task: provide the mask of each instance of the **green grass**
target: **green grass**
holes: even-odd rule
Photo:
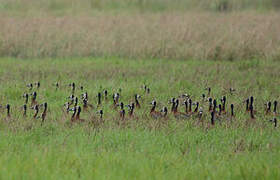
[[[207,61],[144,60],[137,60],[112,58],[104,59],[99,58],[27,60],[4,58],[0,58],[0,105],[10,103],[12,107],[12,115],[11,119],[6,118],[5,112],[0,112],[0,179],[159,179],[279,179],[280,141],[279,130],[267,121],[273,117],[263,115],[264,103],[269,100],[279,100],[280,83],[279,72],[279,62],[273,61],[246,60],[233,62]],[[207,128],[210,118],[207,112],[203,118],[205,125],[197,125],[195,118],[188,120],[177,120],[170,114],[167,121],[151,119],[148,115],[151,101],[155,98],[159,104],[158,109],[165,105],[169,107],[167,103],[170,98],[185,93],[191,94],[194,101],[199,101],[202,93],[206,93],[204,89],[210,85],[213,90],[212,96],[218,99],[223,95],[228,96],[228,111],[230,102],[236,105],[236,117],[232,123],[226,122],[217,123],[214,128]],[[75,82],[79,85],[83,85],[89,94],[89,102],[95,105],[97,101],[96,96],[98,92],[108,88],[110,96],[121,88],[121,100],[126,104],[133,100],[133,94],[138,93],[144,97],[141,99],[142,109],[136,110],[135,119],[127,119],[126,125],[118,125],[118,115],[111,107],[111,102],[103,103],[104,117],[104,123],[88,123],[96,118],[96,108],[89,113],[82,112],[81,117],[86,119],[86,123],[69,125],[70,116],[65,116],[61,110],[71,92],[67,85],[71,82]],[[45,101],[49,103],[49,109],[45,125],[41,126],[39,120],[32,119],[33,110],[28,109],[28,118],[22,118],[20,107],[24,101],[20,96],[25,92],[29,92],[26,84],[40,80],[42,86],[38,91],[38,101],[41,103]],[[259,112],[255,121],[251,122],[248,114],[244,113],[244,105],[241,101],[253,94],[256,98],[256,108]],[[151,89],[151,93],[147,96],[140,87],[146,83]],[[233,96],[227,92],[230,87],[236,87],[237,91]],[[57,92],[52,84],[57,81],[61,83],[61,87]],[[83,91],[77,90],[76,95],[80,95]],[[208,104],[203,104],[205,112]]]
[[[152,12],[181,11],[191,11],[195,10],[212,11],[218,12],[223,11],[230,11],[255,10],[275,10],[279,9],[280,5],[279,0],[174,0],[106,0],[85,0],[81,1],[75,0],[51,0],[47,1],[41,0],[30,0],[26,1],[16,0],[0,0],[0,12],[11,15],[22,15],[48,13],[59,16],[67,14],[74,14],[98,12],[115,12],[119,13],[124,12]]]

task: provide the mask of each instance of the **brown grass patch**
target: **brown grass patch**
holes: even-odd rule
[[[276,13],[259,14],[254,12],[224,13],[190,13],[133,14],[129,16],[123,15],[119,15],[115,16],[111,15],[64,17],[54,17],[50,16],[37,18],[25,17],[0,17],[0,56],[25,57],[39,58],[44,57],[76,57],[99,56],[112,56],[132,58],[152,58],[175,59],[197,59],[234,60],[260,58],[265,59],[276,59],[280,57],[280,14]]]

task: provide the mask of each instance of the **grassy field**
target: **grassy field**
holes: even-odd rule
[[[280,179],[279,165],[280,155],[279,127],[275,127],[271,120],[275,117],[279,120],[279,114],[265,113],[265,102],[280,101],[280,65],[280,25],[280,0],[82,0],[0,0],[0,179],[168,179]],[[196,112],[187,119],[177,119],[171,111],[170,98],[176,98],[185,93],[189,94],[194,102],[198,102],[203,111],[201,119]],[[82,108],[81,117],[85,122],[79,123],[71,122],[72,112],[67,112],[64,106],[72,92],[69,83],[76,83],[75,95],[78,99],[78,105],[83,107],[81,94],[87,92],[89,102],[94,108],[87,111]],[[210,96],[220,104],[220,98],[225,95],[227,99],[226,110],[228,114],[216,115],[215,125],[211,124],[211,113],[207,111],[209,102],[202,99],[202,94],[206,94],[209,86],[212,90]],[[31,109],[30,98],[27,107],[27,116],[23,117],[24,93],[31,95],[35,90],[38,94],[37,99],[38,105],[47,102],[48,108],[44,123],[39,116],[34,119],[35,108]],[[120,92],[120,101],[127,105],[134,101],[134,94],[140,94],[141,109],[136,108],[132,118],[128,116],[128,108],[125,107],[126,114],[123,120],[119,116],[120,107],[113,108],[112,94]],[[166,118],[153,119],[150,114],[153,99],[157,102],[157,112],[165,106],[169,109]],[[251,118],[249,113],[245,111],[245,100],[251,96],[255,96],[254,109],[255,120]],[[102,96],[102,105],[97,106],[97,94],[107,90],[109,94],[107,102]],[[26,85],[40,81],[42,87],[29,89]],[[228,118],[231,104],[234,105],[235,117]],[[184,112],[181,97],[178,111]],[[10,117],[7,113],[6,104],[11,106]],[[149,94],[144,91],[143,84],[150,88]],[[104,113],[103,120],[98,116],[101,109]],[[43,107],[39,105],[39,115],[43,112]],[[231,87],[237,90],[230,94]],[[54,85],[59,82],[59,89]]]
[[[279,165],[280,155],[279,130],[268,121],[272,116],[264,116],[264,102],[279,100],[280,81],[279,74],[280,68],[277,61],[269,61],[247,60],[234,62],[204,61],[153,60],[138,60],[114,58],[94,58],[26,60],[7,58],[0,58],[0,104],[4,105],[8,103],[11,105],[11,118],[6,117],[6,110],[1,111],[0,136],[0,179],[160,179],[279,179]],[[223,94],[228,97],[227,112],[230,103],[234,103],[236,115],[232,122],[225,120],[216,123],[214,127],[209,128],[210,116],[207,110],[208,103],[200,103],[204,110],[203,125],[198,123],[195,117],[188,120],[177,120],[170,113],[167,120],[160,119],[154,120],[149,116],[150,102],[155,98],[158,103],[157,110],[166,105],[170,111],[169,99],[184,93],[189,93],[194,101],[201,101],[201,94],[206,92],[205,87],[212,87],[211,97],[219,99]],[[69,124],[71,114],[67,115],[62,111],[63,106],[71,92],[69,85],[72,81],[84,86],[84,91],[77,89],[75,94],[79,97],[82,92],[87,91],[89,95],[89,101],[96,107],[89,112],[82,112],[81,116],[87,122],[73,124]],[[125,124],[119,124],[118,112],[112,109],[112,101],[104,102],[101,107],[96,108],[97,99],[96,94],[107,88],[109,92],[109,97],[121,88],[121,101],[127,104],[131,102],[135,93],[142,95],[140,101],[142,109],[136,109],[134,118],[125,120]],[[34,110],[28,109],[28,117],[23,118],[21,107],[24,103],[22,93],[38,91],[38,103],[48,102],[49,108],[45,123],[41,126],[40,119],[32,119]],[[243,101],[251,95],[255,96],[256,118],[253,122],[245,111],[245,105]],[[41,84],[40,89],[29,90],[26,85],[40,80]],[[98,116],[96,110],[104,109],[104,123],[97,122]],[[141,87],[144,83],[151,88],[150,94],[145,94]],[[58,90],[53,86],[54,82],[59,82],[61,86]],[[232,87],[236,89],[235,93],[231,95],[228,90]],[[184,111],[182,106],[179,111]]]

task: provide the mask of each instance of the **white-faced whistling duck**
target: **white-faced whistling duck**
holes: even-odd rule
[[[29,89],[30,90],[32,90],[33,86],[33,85],[34,84],[30,83],[26,85]]]
[[[269,102],[268,102],[264,105],[266,105],[265,112],[266,116],[267,115],[271,113],[271,106],[272,104],[270,100]]]
[[[245,100],[246,104],[246,112],[250,112],[249,104],[250,102],[249,98]]]
[[[39,81],[34,83],[36,86],[38,90],[40,87],[40,82]]]
[[[88,106],[89,107],[93,109],[93,105],[88,103],[88,100],[86,99],[81,100],[83,101],[83,110],[86,111],[88,110]]]
[[[222,112],[225,113],[226,113],[226,96],[223,96],[222,99]]]
[[[27,105],[25,103],[23,106],[23,117],[26,117],[27,113]]]
[[[273,104],[274,104],[273,113],[275,116],[277,113],[277,106],[278,102],[275,100]]]
[[[179,101],[177,98],[175,101],[175,105],[174,112],[173,113],[175,118],[178,119],[183,119],[191,117],[190,116],[190,114],[179,112],[178,111]]]
[[[274,126],[276,129],[277,125],[277,118],[274,117],[273,120],[269,120],[269,121],[274,123]]]
[[[114,93],[113,96],[113,104],[114,108],[116,108],[118,104],[120,94],[119,96],[119,93]]]
[[[78,97],[75,97],[74,100],[74,106],[77,106],[78,104]]]
[[[163,118],[166,118],[168,113],[168,111],[167,107],[163,107],[161,111],[161,113],[163,113],[162,117],[163,115]]]
[[[140,108],[141,107],[139,101],[139,99],[142,97],[140,96],[141,95],[135,94],[134,98],[135,96],[135,103],[137,108]]]
[[[187,115],[189,111],[188,106],[189,103],[187,98],[186,101],[185,99],[183,104],[185,105],[185,112]]]
[[[250,98],[249,108],[251,112],[251,109],[252,109],[254,114],[258,113],[257,112],[254,107],[254,98],[252,95]],[[252,107],[253,108],[251,108],[251,107]]]
[[[37,93],[35,90],[32,94],[31,105],[32,107],[37,104],[36,97],[37,99]]]
[[[214,126],[215,124],[215,112],[213,110],[211,113],[211,125]]]
[[[69,111],[73,111],[73,113],[71,117],[71,122],[74,122],[76,118],[76,115],[77,109],[75,105],[73,108],[68,110]]]
[[[80,118],[81,108],[79,105],[77,108],[76,118],[75,116],[75,121],[82,122],[86,121],[85,120]]]
[[[123,102],[121,102],[116,106],[120,106],[119,116],[123,121],[125,117],[125,111]]]
[[[104,95],[104,100],[107,101],[108,97],[108,91],[106,90],[103,91]]]
[[[42,104],[44,107],[44,109],[41,115],[42,121],[43,124],[44,122],[46,117],[47,111],[47,106],[48,108],[47,102],[46,102]]]
[[[189,112],[187,113],[192,114],[192,99],[189,99]]]
[[[102,96],[100,92],[99,91],[97,96],[98,98],[98,106],[102,105],[101,104],[101,97],[102,99],[101,95]]]
[[[71,103],[67,102],[64,104],[65,110],[66,111],[62,110],[68,114],[70,109],[70,104]]]
[[[129,110],[128,114],[130,118],[133,117],[134,109],[135,107],[135,103],[132,103],[126,106],[130,109]]]
[[[170,112],[171,111],[173,113],[175,108],[176,102],[175,103],[175,98],[171,98],[169,102],[167,103],[170,104],[171,103],[172,104]]]
[[[88,93],[86,91],[85,93],[81,93],[83,94],[81,95],[83,100],[85,99],[88,100]]]
[[[213,102],[212,98],[209,98],[209,111],[210,113],[213,109],[213,103],[212,100]]]
[[[70,107],[74,102],[75,97],[72,93],[68,98],[70,102],[69,103]]]
[[[213,101],[213,111],[216,112],[217,104],[217,102],[215,98]]]
[[[231,117],[232,117],[236,116],[234,114],[234,106],[235,105],[231,104]]]
[[[157,104],[155,100],[153,100],[151,104],[152,104],[152,107],[150,111],[150,116],[155,119],[161,118],[162,116],[162,114],[160,112],[156,111],[156,106]]]
[[[39,111],[39,106],[37,104],[32,108],[36,111],[35,112],[33,116],[34,119],[36,119],[38,115]]]
[[[25,97],[25,104],[27,104],[28,103],[29,95],[28,93],[24,93],[23,96],[24,99]]]
[[[218,105],[219,111],[218,112],[218,116],[221,116],[222,114],[222,105],[220,104]]]
[[[10,114],[10,104],[8,104],[6,105],[7,113],[7,117],[8,117],[12,116]]]
[[[196,106],[194,112],[195,113],[197,113],[199,109],[199,102],[196,102]]]
[[[103,110],[99,110],[98,112],[100,116],[101,121],[103,118]]]
[[[254,109],[253,104],[250,104],[250,108],[249,106],[250,111],[250,115],[251,119],[255,119],[254,113]]]
[[[199,110],[198,115],[198,119],[201,120],[202,119],[203,111],[202,107],[200,107]]]

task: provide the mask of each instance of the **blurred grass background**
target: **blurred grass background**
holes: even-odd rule
[[[22,13],[35,12],[44,12],[61,14],[74,13],[80,12],[81,13],[95,11],[129,11],[152,12],[175,11],[197,10],[218,11],[237,11],[250,9],[259,10],[278,10],[280,7],[280,0],[85,0],[81,1],[77,0],[47,0],[49,1],[41,0],[0,0],[0,8],[2,12],[15,13],[15,14]]]
[[[81,1],[75,0],[52,0],[48,1],[38,0],[0,0],[0,57],[35,58],[90,57],[115,57],[139,59],[143,58],[148,59],[158,58],[163,59],[179,59],[222,60],[267,59],[280,60],[280,16],[279,12],[280,1],[276,0],[85,0]]]

